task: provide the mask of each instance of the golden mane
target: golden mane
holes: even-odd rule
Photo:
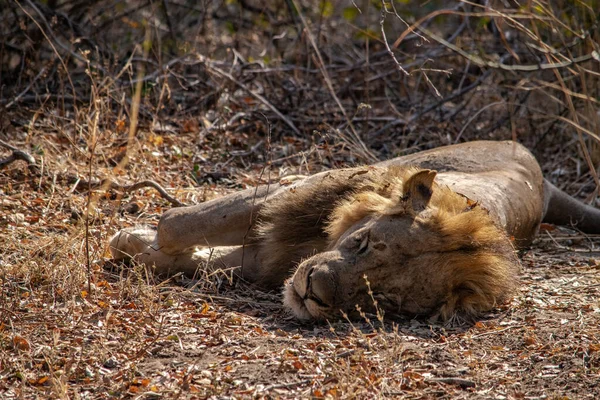
[[[370,214],[393,215],[407,213],[415,214],[415,210],[405,201],[408,191],[405,184],[412,176],[423,170],[413,167],[403,167],[393,166],[386,169],[383,174],[375,175],[368,186],[364,185],[339,202],[331,214],[326,229],[331,242],[337,241],[341,235],[357,222]],[[475,204],[463,196],[454,192],[445,186],[441,186],[434,183],[432,193],[428,206],[438,211],[438,215],[444,219],[463,212],[466,208],[473,209]]]
[[[426,284],[423,292],[414,293],[415,305],[408,307],[418,314],[436,313],[446,320],[458,313],[464,316],[472,316],[494,307],[497,303],[505,300],[514,290],[519,262],[511,242],[502,229],[497,226],[485,209],[447,187],[434,183],[435,172],[411,167],[370,168],[347,169],[347,179],[331,180],[325,179],[319,184],[306,189],[293,190],[273,201],[261,211],[257,235],[265,254],[264,263],[268,263],[271,275],[263,279],[273,279],[273,271],[278,271],[278,279],[289,274],[306,256],[308,247],[317,253],[333,248],[341,237],[363,218],[397,215],[418,225],[424,237],[413,238],[403,231],[390,232],[387,240],[403,242],[417,239],[420,243],[410,255],[404,255],[400,267],[405,275],[424,276],[441,289],[439,303],[424,308],[418,305],[419,293],[426,295],[428,289]],[[389,259],[390,267],[396,261]]]
[[[353,192],[372,188],[370,182],[379,180],[376,176],[384,174],[386,168],[358,167],[336,171],[344,177],[341,179],[326,175],[321,181],[307,187],[291,188],[285,193],[273,199],[260,210],[257,226],[251,240],[259,242],[265,256],[262,262],[268,275],[256,277],[265,286],[284,281],[294,270],[299,262],[309,254],[313,254],[324,250],[328,242],[328,236],[325,228],[330,216],[337,204],[337,200],[344,198]]]
[[[422,217],[406,202],[407,194],[406,181],[420,171],[415,168],[392,167],[368,188],[352,193],[339,203],[332,212],[325,230],[329,235],[329,246],[333,246],[349,228],[362,219],[371,215],[385,215],[410,214],[428,227],[432,234],[428,238],[431,252],[416,256],[411,263],[427,267],[441,279],[445,279],[449,286],[448,296],[439,308],[439,314],[445,321],[457,313],[474,316],[483,311],[493,308],[497,302],[504,300],[514,291],[519,262],[510,240],[491,218],[488,212],[476,203],[444,186],[433,183],[431,197]]]

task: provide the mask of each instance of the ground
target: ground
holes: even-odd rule
[[[600,239],[546,225],[532,248],[524,252],[520,289],[513,299],[472,324],[445,326],[432,320],[365,317],[359,321],[339,321],[326,324],[301,324],[282,308],[280,293],[262,293],[239,282],[231,284],[224,273],[192,280],[179,276],[162,283],[138,266],[129,268],[110,262],[106,248],[108,237],[120,228],[138,224],[155,224],[160,213],[170,205],[150,187],[124,194],[116,190],[95,190],[93,216],[83,214],[88,198],[68,175],[74,172],[52,160],[48,167],[62,172],[47,175],[29,169],[25,163],[17,160],[2,172],[1,224],[2,258],[0,313],[0,394],[2,398],[169,398],[248,397],[315,398],[379,397],[452,398],[597,398],[600,393]],[[139,158],[131,159],[141,177],[156,177],[164,183],[172,179],[171,193],[183,202],[192,203],[228,193],[265,179],[260,163],[249,169],[249,173],[223,172],[200,189],[183,189],[181,166],[163,153],[180,145],[184,153],[189,136],[166,136],[161,142],[149,133],[139,145]],[[57,147],[48,154],[60,159],[60,142],[51,134],[36,137],[46,148]],[[315,155],[304,159],[304,168],[316,168]],[[107,145],[105,152],[119,151],[118,145]],[[90,251],[89,264],[85,250],[87,239]]]

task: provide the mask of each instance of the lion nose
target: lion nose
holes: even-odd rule
[[[335,296],[336,286],[334,277],[327,267],[313,267],[308,276],[308,281],[306,297],[318,303],[322,306],[330,306],[335,304]]]

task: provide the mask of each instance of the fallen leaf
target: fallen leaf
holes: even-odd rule
[[[304,365],[298,360],[295,360],[292,364],[295,369],[297,370],[304,369]]]
[[[539,229],[540,233],[547,232],[551,232],[556,230],[557,229],[555,225],[550,224],[546,223],[541,223]]]
[[[30,344],[26,339],[21,336],[17,335],[16,334],[13,338],[13,347],[14,347],[19,350],[24,351],[29,351],[31,348]]]
[[[537,340],[535,336],[531,335],[527,336],[525,336],[524,341],[525,345],[529,346],[532,345],[537,344]]]
[[[122,133],[126,131],[126,122],[124,119],[120,119],[116,121],[115,125],[115,129],[117,133]]]

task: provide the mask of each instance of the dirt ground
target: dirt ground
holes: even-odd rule
[[[473,324],[452,327],[425,320],[399,319],[340,321],[323,324],[301,324],[282,308],[280,293],[262,293],[239,282],[231,285],[225,275],[204,276],[194,281],[181,276],[162,283],[142,269],[112,264],[107,257],[107,239],[119,229],[130,225],[155,224],[161,212],[171,206],[150,187],[124,194],[116,190],[94,190],[91,216],[83,213],[89,198],[68,175],[76,170],[78,157],[68,153],[69,145],[50,132],[38,135],[35,140],[47,149],[49,175],[29,170],[24,162],[15,162],[0,174],[1,187],[2,295],[0,299],[0,397],[5,398],[337,398],[360,397],[562,399],[595,399],[600,393],[600,239],[546,225],[533,247],[524,253],[520,289],[513,299]],[[263,180],[260,162],[242,173],[235,168],[212,175],[200,190],[185,185],[186,175],[180,172],[183,163],[173,162],[168,153],[180,145],[183,154],[191,141],[185,136],[147,134],[138,144],[139,154],[131,160],[134,176],[155,178],[165,184],[171,179],[169,191],[187,204],[219,196]],[[319,147],[310,156],[302,155],[299,169],[312,169],[327,150]],[[105,143],[106,158],[119,153],[118,143]],[[71,159],[74,169],[59,163]]]

